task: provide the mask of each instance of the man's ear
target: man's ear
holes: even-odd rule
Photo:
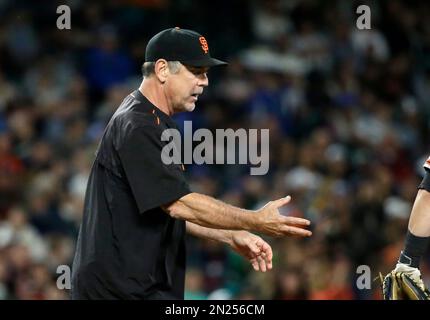
[[[156,76],[161,83],[165,83],[165,82],[167,79],[169,71],[168,68],[168,64],[166,60],[164,59],[160,59],[156,61],[154,70]]]

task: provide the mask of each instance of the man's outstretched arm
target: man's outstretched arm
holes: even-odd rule
[[[310,225],[310,221],[305,219],[293,217],[286,217],[280,214],[278,209],[288,203],[291,199],[291,197],[282,198],[268,203],[262,208],[255,211],[247,210],[232,206],[206,195],[195,193],[190,193],[176,201],[163,207],[168,214],[175,218],[185,220],[204,227],[218,229],[256,231],[272,236],[283,236],[287,235],[306,236],[310,236],[312,233],[304,228]]]

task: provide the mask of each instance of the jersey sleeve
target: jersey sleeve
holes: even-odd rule
[[[191,192],[185,177],[182,164],[164,164],[161,158],[161,152],[165,144],[161,139],[161,130],[152,126],[144,126],[130,130],[118,150],[120,160],[138,207],[140,214],[149,210],[172,202]]]

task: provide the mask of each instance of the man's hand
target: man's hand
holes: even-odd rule
[[[288,196],[287,197],[268,202],[265,206],[257,211],[258,222],[256,226],[256,231],[272,236],[280,237],[290,235],[298,236],[302,237],[311,236],[312,232],[303,228],[310,225],[310,221],[305,219],[294,217],[286,217],[280,214],[279,208],[290,202],[291,198],[292,197]]]
[[[269,244],[260,237],[246,231],[233,231],[232,234],[230,245],[232,249],[250,261],[255,271],[260,271],[265,272],[272,269],[272,260],[273,256],[272,249]]]

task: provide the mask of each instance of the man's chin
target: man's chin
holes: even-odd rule
[[[188,105],[185,107],[186,111],[191,112],[195,109],[196,106],[195,103],[191,103],[193,104]]]

